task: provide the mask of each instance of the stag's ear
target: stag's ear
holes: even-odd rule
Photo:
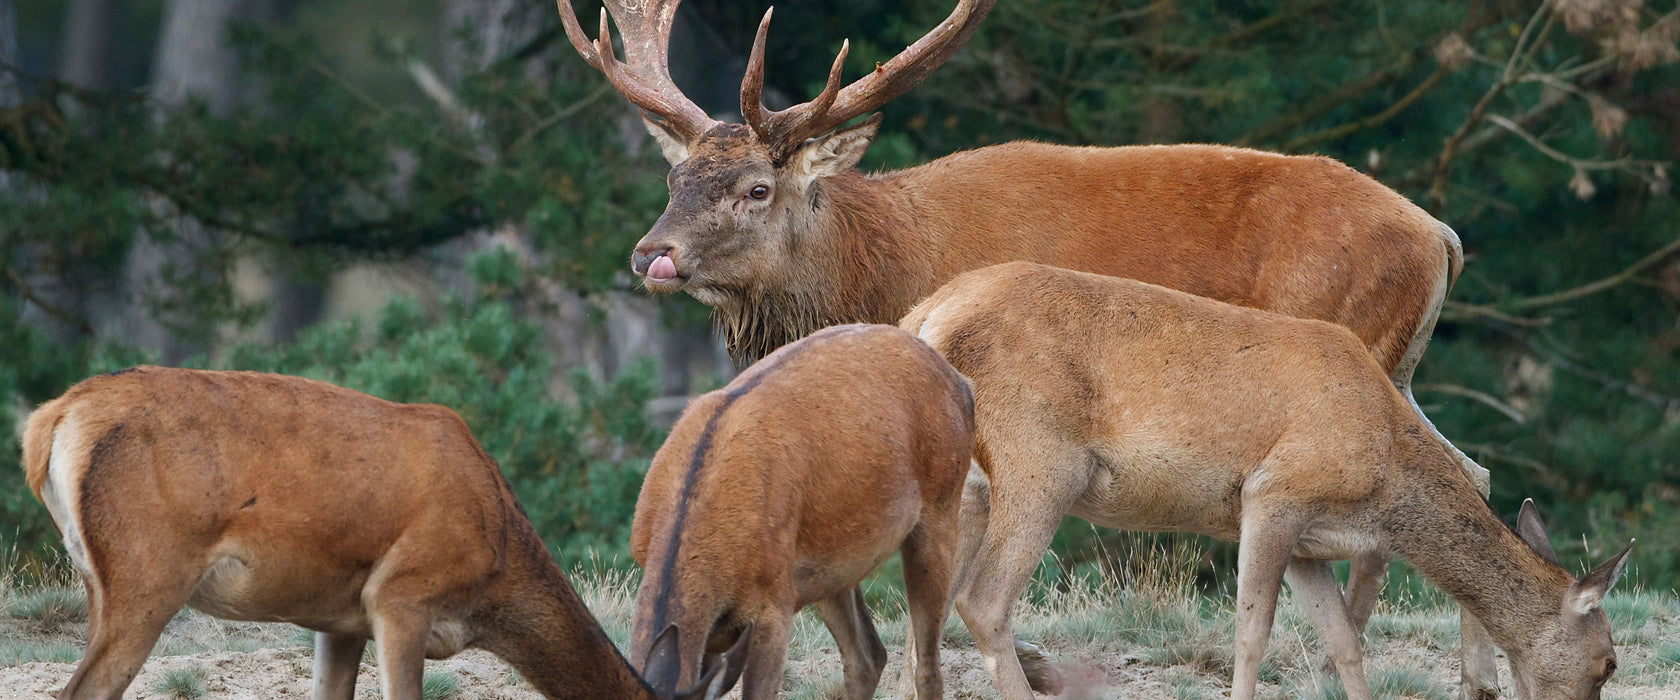
[[[1532,499],[1525,499],[1519,511],[1516,530],[1520,537],[1538,554],[1551,563],[1557,564],[1557,559],[1545,528]]]
[[[702,676],[695,686],[677,696],[676,700],[716,700],[730,691],[742,674],[753,628],[753,623],[749,622],[736,641],[724,654],[711,656],[704,660]]]
[[[678,642],[679,634],[677,625],[673,624],[666,627],[655,639],[650,646],[643,664],[641,676],[658,697],[667,698],[674,696],[681,669],[681,661]]]
[[[1633,543],[1630,539],[1629,545],[1618,554],[1594,569],[1585,577],[1573,585],[1566,601],[1577,614],[1584,615],[1601,605],[1606,595],[1624,572]]]
[[[831,176],[847,171],[855,166],[875,137],[881,121],[881,113],[876,113],[859,123],[807,141],[794,155],[791,161],[797,167],[805,185],[819,178]]]
[[[680,164],[689,158],[689,151],[686,140],[674,131],[664,122],[650,119],[645,114],[641,117],[645,127],[659,145],[663,155],[673,167]]]

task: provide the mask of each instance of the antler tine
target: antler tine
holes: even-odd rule
[[[601,70],[601,64],[595,49],[594,42],[585,35],[568,0],[556,0],[564,31],[573,47],[588,64]]]
[[[872,73],[836,92],[840,67],[846,54],[844,45],[831,71],[828,86],[816,99],[763,117],[763,126],[754,128],[761,138],[774,141],[775,146],[784,150],[795,148],[806,139],[824,132],[878,107],[909,90],[934,71],[971,37],[997,0],[961,0],[948,17],[932,30],[885,64],[878,65]]]
[[[766,9],[757,31],[741,85],[740,106],[743,119],[755,133],[763,135],[764,124],[761,94],[763,82],[764,54],[768,28],[772,17],[774,5]]]
[[[588,39],[571,8],[569,0],[556,0],[565,33],[575,49],[589,64],[602,72],[611,84],[633,104],[667,122],[677,132],[689,138],[695,138],[717,123],[680,91],[670,77],[667,57],[669,34],[679,0],[650,0],[638,4],[639,14],[627,8],[626,3],[609,0],[602,10],[599,34],[595,40]],[[623,37],[628,66],[619,62],[614,54],[608,19],[609,12],[618,23]]]

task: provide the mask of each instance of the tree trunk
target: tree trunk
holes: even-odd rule
[[[203,100],[213,115],[229,114],[241,99],[241,88],[238,56],[227,41],[229,21],[252,19],[267,8],[267,0],[170,0],[165,8],[159,45],[153,66],[152,97],[163,108],[177,107],[191,100]],[[182,216],[175,224],[175,240],[165,243],[142,236],[130,250],[123,273],[122,298],[114,315],[97,322],[103,336],[116,337],[158,354],[164,364],[176,364],[190,355],[208,350],[213,339],[211,330],[192,317],[169,317],[159,310],[183,291],[167,285],[165,273],[171,264],[192,266],[195,259],[206,250],[210,239],[199,222]],[[184,338],[169,326],[190,330]]]
[[[15,16],[11,0],[0,0],[0,60],[7,66],[16,67],[20,61],[17,45]],[[21,100],[21,94],[14,74],[7,70],[0,70],[0,110],[16,106]],[[4,180],[0,179],[0,187],[4,185]],[[0,177],[4,179],[4,174],[0,173]]]
[[[89,89],[102,90],[111,88],[111,52],[114,14],[117,8],[117,0],[69,0],[60,46],[58,75],[63,81]]]
[[[171,0],[165,10],[162,34],[154,64],[152,94],[163,106],[183,105],[190,97],[204,100],[214,114],[228,114],[237,103],[240,92],[238,57],[227,41],[229,21],[248,19],[259,0]]]

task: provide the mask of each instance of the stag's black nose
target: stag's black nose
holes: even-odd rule
[[[652,263],[659,257],[672,255],[674,249],[667,245],[638,245],[632,253],[632,270],[639,276],[646,276]]]

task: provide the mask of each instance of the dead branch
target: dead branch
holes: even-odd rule
[[[1336,139],[1359,130],[1377,126],[1389,120],[1418,100],[1452,71],[1446,65],[1440,66],[1404,96],[1380,112],[1360,119],[1300,136],[1285,143],[1280,150],[1288,152],[1296,151],[1306,146],[1317,142]]]
[[[1456,384],[1425,383],[1414,385],[1414,389],[1418,391],[1430,392],[1447,394],[1471,399],[1491,407],[1516,423],[1521,424],[1526,423],[1526,416],[1522,413],[1507,403],[1489,394]]]
[[[4,269],[7,278],[12,284],[20,297],[33,304],[52,317],[74,328],[79,332],[85,335],[92,335],[95,331],[87,321],[71,311],[55,304],[38,295],[32,286],[15,270],[8,267]]]

